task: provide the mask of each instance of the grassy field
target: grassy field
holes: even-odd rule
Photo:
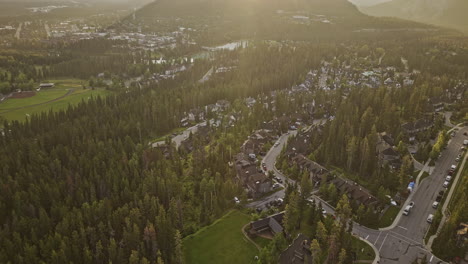
[[[103,97],[109,95],[111,92],[101,89],[92,90],[88,89],[83,89],[82,86],[83,81],[75,79],[64,79],[60,80],[48,80],[56,84],[54,88],[44,89],[36,93],[36,95],[32,97],[19,99],[9,99],[0,104],[0,116],[9,121],[15,120],[24,121],[28,115],[38,114],[42,112],[51,110],[56,111],[62,110],[67,108],[69,104],[75,105],[83,100],[87,100],[92,97],[102,96]],[[69,91],[69,95],[65,96]]]
[[[225,264],[250,263],[255,263],[254,258],[259,253],[255,246],[245,238],[241,230],[244,225],[250,222],[250,217],[237,210],[233,210],[221,218],[211,225],[206,227],[191,235],[184,238],[184,252],[186,263],[195,264],[200,264],[221,263]]]
[[[396,206],[390,206],[385,212],[379,221],[379,228],[387,227],[391,225],[398,214],[401,208]]]
[[[253,238],[253,241],[259,246],[261,247],[259,248],[263,248],[269,245],[272,240],[257,236]]]
[[[63,89],[56,89],[52,90],[46,90],[38,92],[37,92],[35,96],[26,98],[18,99],[9,99],[5,101],[6,102],[0,104],[0,112],[21,107],[25,107],[31,105],[43,103],[50,101],[65,95],[67,91]]]
[[[355,237],[354,238],[352,241],[352,247],[357,254],[357,259],[362,261],[363,260],[374,260],[375,258],[375,253],[371,247],[365,242]]]

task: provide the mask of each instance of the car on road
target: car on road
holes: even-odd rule
[[[283,204],[284,200],[281,198],[277,198],[276,200],[276,204],[280,206],[281,205]]]
[[[429,214],[428,219],[427,217],[427,222],[430,223],[432,223],[434,216],[433,214]]]
[[[276,142],[274,145],[274,147],[278,147],[279,146],[279,142]]]
[[[445,181],[443,185],[444,188],[448,188],[448,187],[450,183],[451,182]]]
[[[438,209],[437,208],[439,204],[439,202],[435,201],[436,202],[433,202],[432,206],[434,209]]]
[[[450,182],[452,178],[452,176],[448,175],[447,177],[446,175],[445,181]]]
[[[409,203],[405,208],[403,212],[403,215],[409,215],[410,212],[414,205],[414,202],[413,201]]]
[[[279,183],[274,183],[272,186],[273,189],[276,189],[280,187]]]
[[[282,183],[283,182],[281,178],[277,176],[276,175],[275,179],[278,183]]]
[[[322,214],[325,215],[327,214],[327,211],[326,210],[322,208]]]

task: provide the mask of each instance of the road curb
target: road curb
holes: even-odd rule
[[[387,231],[391,230],[397,226],[402,216],[404,209],[409,203],[413,197],[417,190],[420,184],[418,182],[420,178],[425,171],[425,168],[428,167],[429,164],[431,160],[430,158],[424,165],[423,169],[420,172],[417,177],[415,181],[415,187],[414,189],[406,200],[395,218],[393,222],[390,226],[377,229],[380,231]]]
[[[464,169],[466,161],[468,157],[468,152],[466,152],[463,160],[460,164],[459,169],[455,178],[455,180],[452,185],[446,199],[441,211],[442,213],[442,218],[437,229],[436,233],[430,237],[427,244],[425,242],[425,247],[429,250],[431,251],[432,246],[433,242],[440,232],[444,225],[446,221],[447,216],[445,212],[446,212],[447,208],[450,203],[452,196],[455,191],[456,187],[458,184],[462,175],[461,175]]]
[[[372,263],[372,264],[376,264],[380,263],[380,254],[378,250],[373,244],[368,241],[367,240],[355,235],[352,236],[356,237],[370,246],[373,250],[375,254],[375,257],[373,262]]]

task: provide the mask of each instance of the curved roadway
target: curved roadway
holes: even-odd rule
[[[443,151],[441,156],[436,162],[435,167],[430,176],[424,179],[416,188],[410,198],[416,203],[408,216],[402,216],[401,210],[392,225],[392,226],[378,230],[368,228],[355,223],[353,227],[353,233],[367,242],[377,251],[377,257],[374,263],[384,263],[388,264],[407,263],[411,263],[417,258],[426,257],[429,263],[446,263],[433,255],[424,245],[424,238],[430,226],[427,220],[428,214],[435,214],[436,210],[431,207],[440,190],[444,189],[443,186],[447,172],[453,164],[456,164],[455,160],[458,155],[463,144],[463,140],[468,139],[463,133],[468,132],[468,128],[464,127],[450,140],[447,148]],[[262,161],[266,164],[267,170],[274,171],[275,175],[281,178],[286,185],[288,178],[275,168],[276,159],[281,152],[289,137],[296,135],[296,130],[287,134],[283,134],[278,140],[279,145],[271,149]],[[281,190],[268,197],[253,202],[247,205],[249,207],[263,207],[269,202],[278,198],[284,198],[284,190]],[[333,208],[313,194],[311,198],[321,202],[323,207],[327,212],[334,213]],[[289,180],[290,184],[295,181]]]

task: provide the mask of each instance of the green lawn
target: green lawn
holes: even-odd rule
[[[255,263],[254,257],[260,253],[253,244],[245,238],[241,230],[244,225],[250,222],[250,217],[237,210],[233,210],[221,218],[211,225],[206,227],[191,235],[184,238],[184,252],[186,263],[195,264],[216,264],[221,263],[225,264],[250,263]]]
[[[390,206],[385,212],[381,218],[380,219],[379,224],[379,228],[387,227],[391,225],[396,217],[401,208],[396,206]]]
[[[39,92],[36,93],[36,95],[31,97],[18,99],[8,99],[3,103],[0,104],[0,112],[6,110],[18,108],[36,104],[44,103],[55,99],[65,95],[67,92],[67,90],[61,89],[53,89],[49,90],[43,90]]]
[[[355,237],[352,240],[352,247],[357,254],[357,259],[360,260],[374,260],[375,258],[375,253],[371,247],[365,242]]]
[[[24,121],[27,115],[38,114],[42,112],[51,110],[56,111],[62,110],[67,108],[69,104],[73,105],[77,104],[83,100],[87,100],[93,96],[94,97],[100,96],[103,97],[109,95],[111,92],[102,89],[96,90],[82,90],[77,90],[70,95],[57,101],[52,102],[47,104],[20,109],[5,113],[0,115],[9,121],[15,120]],[[19,100],[26,100],[24,99],[16,99]],[[33,97],[26,99],[31,99],[35,97]],[[35,102],[31,104],[36,104]]]
[[[257,236],[256,235],[253,239],[254,242],[259,246],[261,247],[259,248],[263,248],[269,245],[272,240]]]

